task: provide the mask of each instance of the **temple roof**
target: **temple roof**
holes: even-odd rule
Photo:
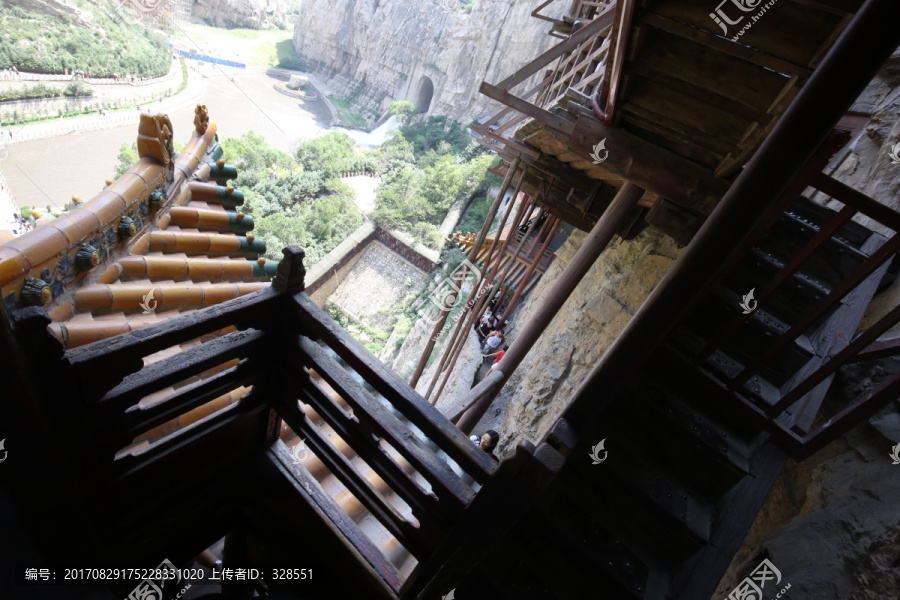
[[[244,196],[226,183],[238,175],[235,168],[222,162],[215,123],[209,122],[205,107],[198,106],[194,132],[180,155],[173,155],[171,125],[166,115],[143,115],[138,134],[139,161],[92,199],[57,218],[39,224],[33,231],[0,244],[0,291],[8,312],[28,305],[44,307],[53,321],[50,328],[66,348],[73,348],[183,315],[267,287],[277,265],[262,258],[266,248],[264,241],[253,236],[253,218],[237,210]]]

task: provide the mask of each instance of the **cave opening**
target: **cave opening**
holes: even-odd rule
[[[428,76],[423,76],[420,83],[416,105],[419,113],[427,113],[430,107],[434,92],[434,86],[432,81]]]

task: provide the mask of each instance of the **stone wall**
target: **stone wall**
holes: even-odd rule
[[[306,292],[319,307],[324,307],[327,299],[337,288],[341,280],[345,278],[358,261],[364,250],[375,237],[376,228],[370,221],[365,221],[362,225],[317,263],[308,270],[305,278]]]
[[[339,284],[329,299],[334,301],[341,309],[366,326],[385,332],[391,331],[400,311],[408,304],[421,288],[427,278],[427,274],[392,250],[378,241],[373,241],[367,245],[345,277],[341,278]]]
[[[294,33],[294,46],[307,65],[337,96],[351,100],[372,125],[383,113],[392,100],[408,100],[419,105],[422,90],[433,84],[433,95],[428,112],[467,122],[497,106],[478,92],[481,81],[498,82],[558,41],[546,35],[550,24],[530,16],[535,4],[510,0],[478,0],[469,15],[462,8],[462,4],[452,0],[304,0]],[[543,10],[551,14],[564,12],[566,3],[554,3]]]

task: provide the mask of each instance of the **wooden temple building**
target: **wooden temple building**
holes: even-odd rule
[[[888,374],[863,396],[841,401],[839,369],[900,354],[900,342],[884,336],[900,319],[900,306],[886,306],[860,326],[872,299],[896,278],[900,214],[832,177],[834,166],[867,119],[848,110],[900,43],[900,4],[894,0],[780,0],[738,38],[738,3],[722,5],[729,21],[714,20],[715,3],[696,0],[573,1],[564,19],[545,17],[546,0],[534,14],[550,21],[559,44],[499,82],[484,82],[480,90],[506,107],[475,131],[503,159],[496,170],[505,180],[483,228],[466,248],[489,265],[482,286],[501,274],[509,235],[485,243],[491,224],[516,227],[537,208],[546,213],[545,233],[563,221],[589,233],[493,373],[471,390],[463,415],[443,415],[318,308],[304,292],[303,249],[289,247],[278,265],[259,259],[265,244],[252,236],[252,217],[240,212],[241,199],[204,107],[198,107],[195,130],[181,155],[173,154],[171,125],[164,116],[142,117],[138,140],[140,161],[96,198],[0,247],[0,363],[4,377],[0,412],[0,598],[121,599],[133,593],[137,580],[66,581],[70,568],[152,568],[166,560],[183,567],[223,537],[226,569],[261,569],[261,576],[224,579],[207,598],[543,600],[705,600],[711,597],[789,456],[801,459],[824,447],[900,396],[900,374]],[[658,228],[687,246],[545,435],[498,462],[469,442],[472,429],[608,242],[640,222]],[[597,467],[590,458],[601,438],[624,449]],[[54,582],[24,582],[26,567],[53,569]],[[519,211],[497,209],[510,188],[527,198]],[[753,310],[742,310],[749,289],[756,289]]]

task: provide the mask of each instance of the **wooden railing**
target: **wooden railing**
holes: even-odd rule
[[[755,247],[785,214],[801,228],[809,228],[814,235],[792,256],[775,258],[779,267],[770,280],[756,290],[754,306],[762,313],[777,293],[792,288],[810,287],[810,305],[746,364],[738,366],[726,375],[726,384],[735,397],[765,418],[769,428],[805,455],[814,452],[847,431],[863,417],[872,414],[900,392],[900,374],[887,375],[875,388],[862,394],[833,414],[827,414],[823,405],[839,369],[846,365],[900,354],[900,346],[891,340],[877,340],[900,321],[900,305],[873,316],[869,326],[859,325],[889,266],[900,248],[900,214],[819,170],[821,162],[813,161],[804,174],[797,178],[776,204],[762,216],[759,227],[728,260],[729,271],[744,259],[762,260]],[[801,274],[827,244],[834,244],[842,255],[855,255],[859,262],[847,275],[824,290]],[[777,365],[792,344],[807,336],[825,349],[816,353],[782,386],[759,386],[762,371]],[[824,194],[823,200],[839,202],[842,206],[822,227],[811,226],[801,215],[790,214],[790,205],[803,189]],[[693,360],[697,366],[714,357],[718,350],[755,316],[753,310],[736,313],[727,325],[708,341]],[[872,233],[859,253],[840,233],[856,217],[867,217],[869,227],[886,234]]]
[[[480,92],[508,106],[480,125],[471,128],[482,136],[481,144],[494,150],[507,146],[532,157],[537,157],[533,149],[501,136],[504,132],[530,118],[536,118],[566,133],[571,133],[575,124],[551,112],[553,106],[561,102],[568,103],[567,94],[586,106],[591,96],[603,85],[609,51],[609,32],[616,14],[616,3],[578,2],[574,8],[576,15],[591,15],[577,17],[580,22],[591,21],[571,33],[567,38],[496,85],[482,83]],[[554,60],[555,65],[536,86],[518,95],[512,93],[513,89],[544,69],[552,66]]]
[[[289,248],[272,287],[156,325],[64,352],[57,382],[78,391],[85,427],[84,471],[79,474],[84,485],[98,494],[90,503],[126,502],[134,515],[152,514],[161,497],[154,490],[175,489],[166,465],[216,456],[219,470],[265,452],[310,504],[314,504],[365,558],[395,594],[403,583],[397,570],[279,440],[282,419],[385,529],[420,562],[428,559],[475,496],[475,485],[486,482],[498,465],[426,401],[339,326],[303,292],[302,250]],[[384,496],[310,419],[302,405],[314,410],[410,509],[411,517],[404,516]],[[162,437],[136,443],[156,428],[227,393],[248,387],[249,391],[237,402]],[[245,441],[241,447],[222,447],[216,436],[224,427],[240,431]],[[46,318],[32,309],[34,325],[21,330],[46,328]],[[337,402],[335,393],[353,409],[349,415]],[[42,343],[54,345],[45,330]],[[372,387],[370,392],[352,373]]]

